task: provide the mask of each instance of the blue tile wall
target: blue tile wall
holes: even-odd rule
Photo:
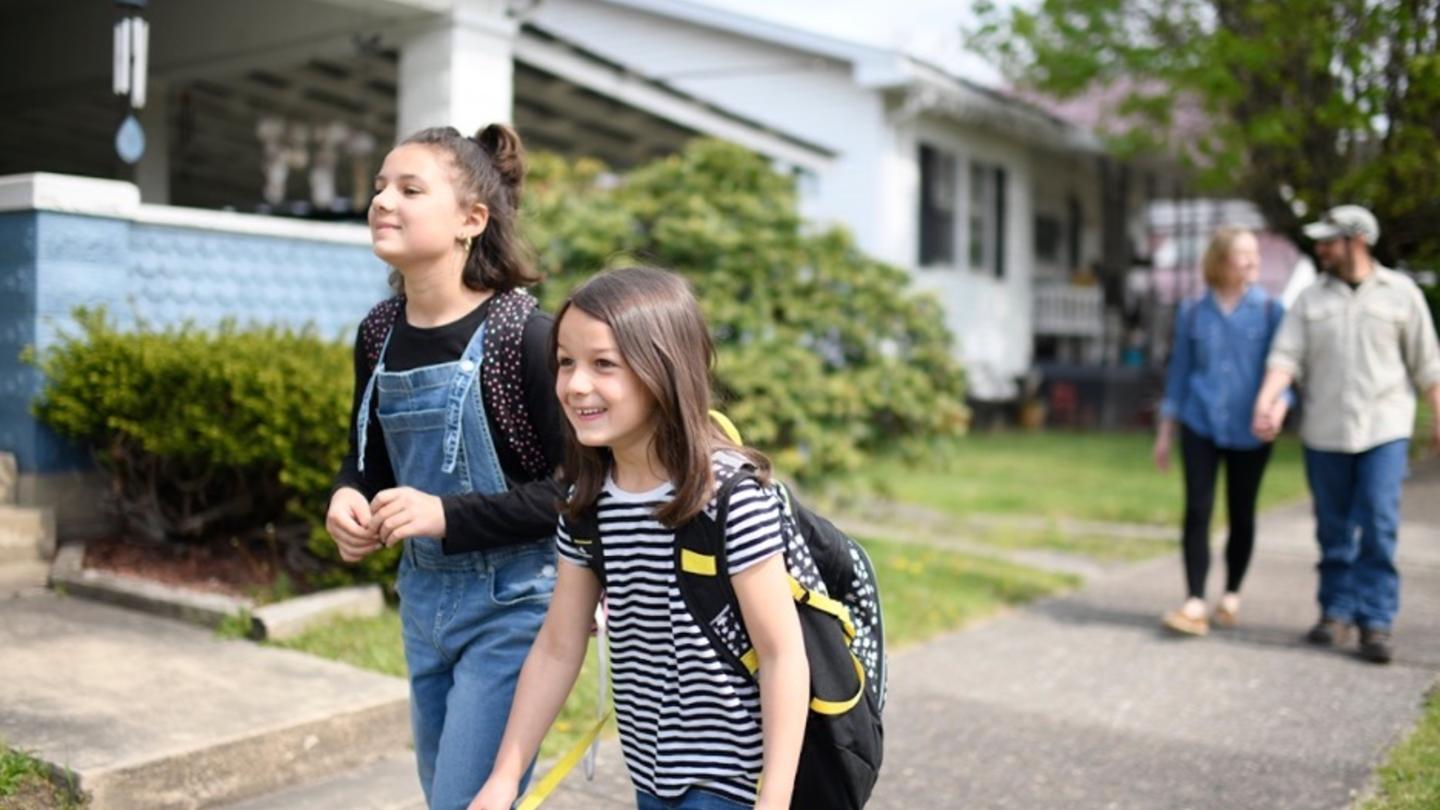
[[[142,321],[157,330],[187,322],[210,328],[229,318],[243,325],[313,326],[323,337],[351,341],[357,323],[374,303],[388,295],[385,266],[363,245],[231,233],[49,212],[0,213],[0,449],[15,452],[22,472],[58,472],[85,467],[89,463],[85,454],[49,432],[29,414],[29,404],[43,387],[39,373],[18,360],[21,349],[30,344],[42,351],[73,323],[71,313],[76,306],[104,306],[121,328],[133,328]]]

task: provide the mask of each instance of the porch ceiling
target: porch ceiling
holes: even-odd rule
[[[371,134],[378,145],[374,165],[397,134],[398,54],[394,24],[403,26],[439,0],[184,0],[183,4],[152,4],[151,104],[143,116],[151,149],[166,148],[171,204],[250,211],[259,207],[262,187],[262,146],[255,130],[262,117],[275,116],[314,127],[337,123]],[[673,152],[700,131],[725,137],[790,164],[814,168],[832,157],[821,148],[718,109],[663,84],[638,77],[583,50],[527,27],[515,42],[514,122],[532,149],[595,157],[620,170]],[[8,111],[0,120],[0,175],[42,171],[102,177],[130,177],[113,153],[114,133],[127,107],[109,92],[109,30],[114,10],[97,0],[0,0],[0,8],[26,30],[0,30],[0,101]],[[343,157],[335,176],[339,197],[348,197],[358,181],[367,185],[375,166],[354,171]],[[307,199],[306,167],[290,171],[287,199]]]

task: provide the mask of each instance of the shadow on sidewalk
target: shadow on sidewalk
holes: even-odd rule
[[[1083,596],[1051,600],[1031,606],[1030,613],[1060,624],[1073,625],[1099,625],[1128,628],[1146,633],[1161,641],[1176,644],[1214,644],[1265,649],[1287,649],[1315,655],[1349,657],[1359,665],[1369,667],[1374,665],[1357,658],[1353,647],[1330,649],[1310,645],[1303,639],[1309,625],[1282,623],[1260,619],[1229,629],[1213,627],[1207,637],[1182,636],[1161,626],[1161,614],[1137,609],[1113,607],[1083,601]],[[1440,669],[1440,654],[1426,646],[1406,645],[1402,626],[1399,640],[1401,645],[1391,666]]]

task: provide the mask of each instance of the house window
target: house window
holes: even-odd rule
[[[1034,253],[1037,261],[1049,264],[1058,264],[1061,258],[1062,226],[1059,218],[1051,214],[1036,214],[1034,221]]]
[[[920,184],[919,239],[919,265],[924,266],[954,264],[956,257],[955,253],[956,175],[956,160],[954,156],[923,143],[919,149]]]
[[[1006,201],[1005,197],[1006,171],[1001,167],[979,162],[971,162],[970,168],[968,226],[968,245],[969,263],[972,269],[988,273],[998,278],[1003,277],[1005,272],[1004,253],[1003,249],[1006,213]]]

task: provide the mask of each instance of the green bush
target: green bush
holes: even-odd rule
[[[240,329],[228,322],[211,332],[188,326],[157,331],[142,323],[133,331],[118,331],[103,311],[76,310],[77,333],[65,332],[42,356],[30,356],[46,377],[46,386],[33,407],[38,418],[58,433],[93,448],[98,465],[110,475],[112,503],[130,537],[147,541],[193,542],[220,537],[262,537],[286,544],[292,555],[307,547],[319,560],[336,560],[333,544],[323,534],[323,517],[329,490],[346,448],[353,374],[349,347],[313,334],[269,328]]]
[[[933,298],[912,293],[904,270],[866,258],[843,230],[810,231],[798,213],[793,182],[746,149],[716,141],[696,141],[681,154],[641,167],[616,181],[595,161],[566,162],[542,155],[533,160],[526,207],[527,233],[540,252],[541,266],[549,277],[541,297],[552,312],[570,288],[600,268],[630,263],[656,264],[684,273],[696,288],[717,343],[717,384],[723,405],[750,443],[768,452],[782,471],[809,480],[853,468],[903,437],[959,434],[966,425],[963,373],[952,357],[940,307]]]

